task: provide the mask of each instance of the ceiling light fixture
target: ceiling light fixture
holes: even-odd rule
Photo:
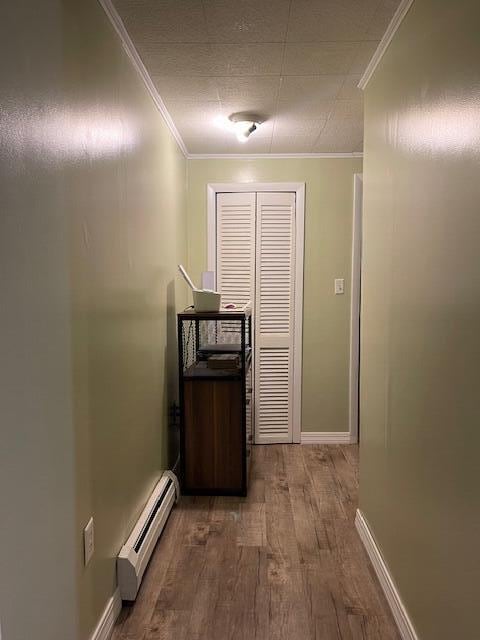
[[[245,143],[249,137],[258,127],[261,123],[261,119],[257,115],[249,113],[245,113],[237,113],[230,115],[228,119],[232,123],[232,127],[239,142]]]

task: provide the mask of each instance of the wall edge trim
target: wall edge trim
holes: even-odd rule
[[[349,431],[341,432],[310,432],[302,431],[300,441],[302,445],[313,444],[351,444],[351,435]]]
[[[357,509],[355,520],[355,526],[367,553],[393,615],[401,636],[402,640],[419,640],[413,625],[410,619],[400,594],[389,569],[373,536],[367,521],[360,509]]]
[[[349,428],[352,443],[358,443],[359,423],[359,412],[358,408],[359,398],[360,352],[360,322],[361,300],[360,292],[361,288],[362,244],[363,191],[363,173],[354,173],[353,188],[352,235],[351,266],[350,327],[349,344]]]
[[[187,154],[187,160],[228,159],[242,159],[246,160],[265,159],[290,159],[295,158],[299,159],[318,158],[330,159],[337,158],[363,158],[363,152],[355,152],[351,153],[296,153],[274,154],[270,153],[246,154]]]
[[[180,465],[180,455],[179,453],[171,469],[172,473],[173,473],[177,476],[179,475]]]
[[[173,121],[144,64],[121,18],[113,4],[112,0],[98,0],[119,37],[123,47],[129,58],[142,80],[155,105],[160,113],[183,154],[187,158],[188,152],[183,140]]]
[[[114,627],[116,621],[120,613],[122,606],[122,602],[118,586],[112,597],[108,600],[105,608],[95,629],[90,638],[90,640],[110,640]]]
[[[396,32],[402,23],[414,1],[415,0],[402,0],[399,5],[378,46],[363,75],[358,84],[358,88],[364,90],[369,82],[382,58],[387,50]]]

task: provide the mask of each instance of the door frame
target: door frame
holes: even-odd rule
[[[359,443],[359,385],[360,363],[360,328],[361,294],[362,248],[363,191],[363,173],[354,173],[353,196],[352,243],[351,295],[350,340],[349,400],[349,427],[351,443]]]
[[[295,328],[293,339],[294,359],[293,364],[292,435],[293,443],[301,443],[302,375],[303,338],[303,299],[304,277],[304,235],[305,213],[305,183],[299,182],[285,182],[268,183],[246,182],[242,183],[207,183],[207,269],[214,272],[216,278],[216,193],[261,192],[295,192],[296,196],[295,223],[295,287],[294,314]]]

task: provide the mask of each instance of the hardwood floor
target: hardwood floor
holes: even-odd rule
[[[247,498],[184,497],[173,511],[152,559],[135,605],[122,609],[112,640],[399,640],[399,636],[385,600],[354,527],[358,485],[358,447],[351,445],[271,445],[254,447],[249,494]]]

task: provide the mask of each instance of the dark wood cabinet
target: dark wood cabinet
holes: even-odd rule
[[[179,372],[181,435],[181,473],[182,491],[187,494],[228,495],[246,495],[247,491],[250,451],[253,435],[252,406],[252,378],[251,317],[249,313],[228,312],[196,314],[190,311],[178,314]]]

